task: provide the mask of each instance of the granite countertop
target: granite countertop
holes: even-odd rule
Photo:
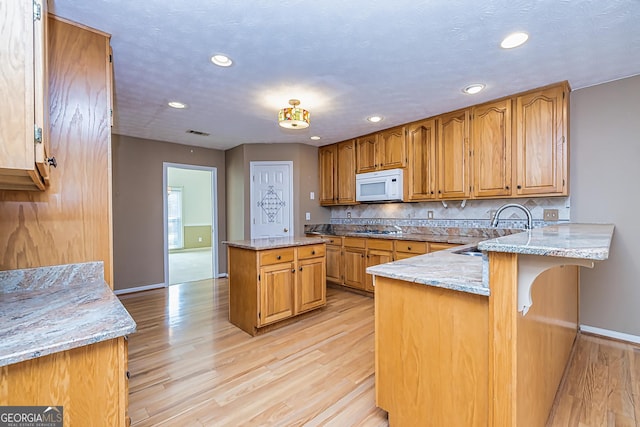
[[[94,262],[18,270],[0,271],[0,367],[126,335],[135,332],[136,324],[119,300],[105,282],[102,262]]]
[[[246,240],[228,241],[221,242],[227,246],[253,250],[263,250],[289,247],[304,246],[314,244],[325,243],[325,239],[310,237],[278,237],[274,238],[267,238]]]
[[[487,238],[473,236],[451,235],[420,233],[398,233],[358,232],[352,232],[338,231],[331,234],[323,234],[328,235],[350,237],[375,238],[378,239],[401,240],[428,242],[441,243],[462,244],[460,245],[475,244]],[[322,234],[313,232],[307,234]]]
[[[482,257],[457,254],[472,245],[441,251],[367,268],[367,272],[374,275],[487,296],[491,293],[488,281],[488,259],[487,252],[501,252],[533,255],[598,260],[608,259],[610,243],[613,235],[614,226],[609,224],[562,224],[527,231],[480,242],[476,246],[484,252]]]

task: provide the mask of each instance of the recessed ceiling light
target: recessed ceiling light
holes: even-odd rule
[[[319,136],[311,136],[310,139],[313,140],[319,140],[322,138]]]
[[[501,42],[500,46],[505,49],[509,49],[517,47],[525,43],[528,39],[528,34],[523,32],[516,32],[509,35]]]
[[[177,109],[182,109],[186,108],[186,104],[176,101],[171,101],[167,104],[171,107]]]
[[[211,61],[212,63],[221,67],[227,67],[232,66],[233,62],[228,56],[220,54],[216,54],[211,57]]]
[[[484,84],[471,84],[463,89],[463,92],[469,94],[475,94],[483,90],[485,86]]]
[[[377,123],[383,120],[383,118],[384,117],[375,115],[373,116],[367,117],[367,120],[372,123]]]

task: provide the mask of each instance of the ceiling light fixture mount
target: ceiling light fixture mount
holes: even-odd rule
[[[471,95],[476,94],[483,90],[486,86],[483,84],[473,84],[466,86],[463,90],[464,93],[469,94]]]
[[[511,34],[504,38],[500,45],[503,49],[511,49],[520,46],[525,43],[528,39],[528,34],[524,32],[516,32]]]
[[[170,101],[169,103],[168,101],[168,106],[169,106],[176,109],[182,109],[186,108],[186,104],[183,103],[178,101]]]
[[[309,111],[298,107],[300,101],[296,99],[290,99],[289,103],[292,107],[283,108],[279,110],[278,119],[278,123],[281,127],[289,129],[304,129],[310,126],[310,115]]]
[[[233,62],[228,56],[221,54],[216,54],[211,57],[211,62],[216,65],[222,67],[227,67],[232,66]]]
[[[377,123],[382,121],[383,119],[383,117],[378,115],[375,115],[367,117],[367,121],[371,122],[372,123]]]

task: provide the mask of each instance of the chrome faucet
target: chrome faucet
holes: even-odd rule
[[[493,227],[497,227],[499,220],[499,216],[501,212],[508,208],[512,207],[521,209],[526,214],[527,218],[527,222],[524,229],[533,229],[533,222],[532,215],[529,209],[524,206],[520,204],[513,203],[509,203],[500,207],[496,212],[492,220],[491,225]]]

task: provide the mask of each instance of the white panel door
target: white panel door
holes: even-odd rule
[[[292,185],[291,177],[292,172],[292,162],[250,162],[251,182],[251,239],[259,238],[293,236]]]

